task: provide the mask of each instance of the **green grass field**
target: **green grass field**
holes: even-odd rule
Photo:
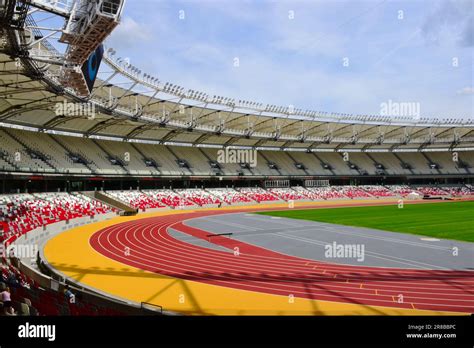
[[[400,209],[397,204],[386,206],[357,207],[322,209],[291,210],[257,213],[264,215],[324,222],[352,226],[372,228],[381,230],[414,234],[439,238],[474,242],[474,201],[468,202],[455,202],[420,204],[406,204]]]

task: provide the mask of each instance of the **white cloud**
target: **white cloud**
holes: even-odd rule
[[[474,93],[474,87],[466,87],[462,89],[457,91],[457,94],[464,95],[473,95]]]
[[[465,64],[472,64],[472,57],[463,46],[455,47],[459,38],[447,34],[447,43],[454,49],[447,51],[445,46],[427,45],[422,35],[416,35],[425,18],[424,6],[414,3],[403,7],[407,18],[402,23],[395,18],[400,4],[385,3],[368,12],[374,5],[373,1],[361,2],[306,2],[210,1],[194,6],[164,0],[151,11],[146,12],[138,5],[112,36],[112,42],[121,56],[133,56],[133,64],[163,80],[208,93],[272,104],[287,105],[333,112],[370,114],[379,112],[380,103],[389,99],[421,102],[423,116],[464,115],[472,112],[472,99],[455,97],[454,91],[461,86],[470,86],[472,81],[465,72]],[[437,17],[435,28],[420,28],[439,40],[439,23],[444,20]],[[177,11],[183,7],[186,11],[186,21],[177,21]],[[343,68],[341,59],[346,56],[350,57],[350,68]],[[452,56],[459,58],[460,66],[455,70],[451,65]],[[240,68],[233,67],[233,57],[240,57]],[[472,88],[465,87],[460,94],[472,94]],[[288,10],[295,10],[295,18],[289,21]]]
[[[121,23],[114,31],[108,40],[111,46],[117,49],[129,49],[140,44],[141,43],[149,41],[153,38],[150,29],[146,25],[137,23],[133,18],[127,16],[122,19]]]
[[[462,46],[469,47],[474,45],[472,30],[473,29],[472,18],[474,14],[474,6],[472,0],[443,0],[435,5],[430,15],[426,17],[422,27],[422,31],[426,39],[432,43],[441,44],[449,43],[453,41]]]

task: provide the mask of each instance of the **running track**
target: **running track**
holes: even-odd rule
[[[182,214],[170,215],[141,219],[110,226],[95,233],[90,240],[91,246],[101,254],[119,262],[138,268],[172,277],[201,282],[221,286],[285,296],[291,296],[319,300],[360,304],[370,306],[377,306],[474,313],[474,271],[412,270],[341,265],[290,256],[227,238],[216,236],[211,239],[212,243],[228,248],[230,252],[220,251],[193,245],[176,239],[169,235],[168,229],[171,228],[195,237],[208,240],[209,231],[205,231],[185,225],[183,221],[194,218],[229,213],[216,211],[203,211]]]

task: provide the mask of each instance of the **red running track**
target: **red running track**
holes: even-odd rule
[[[204,211],[141,219],[110,226],[95,233],[90,240],[91,246],[97,251],[107,257],[125,264],[138,268],[172,277],[239,289],[286,296],[292,295],[303,298],[376,306],[474,313],[474,271],[438,270],[419,270],[367,267],[335,264],[290,256],[224,237],[216,236],[211,239],[212,243],[228,248],[232,252],[220,251],[193,245],[176,239],[169,235],[168,227],[207,241],[211,232],[184,225],[182,221],[199,217],[224,214],[230,212]]]

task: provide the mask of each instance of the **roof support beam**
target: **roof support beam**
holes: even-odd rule
[[[98,123],[86,131],[86,135],[88,136],[97,134],[101,131],[109,127],[120,123],[124,121],[121,119],[108,119]]]
[[[160,141],[162,143],[169,141],[181,133],[180,131],[173,129],[163,137]]]

